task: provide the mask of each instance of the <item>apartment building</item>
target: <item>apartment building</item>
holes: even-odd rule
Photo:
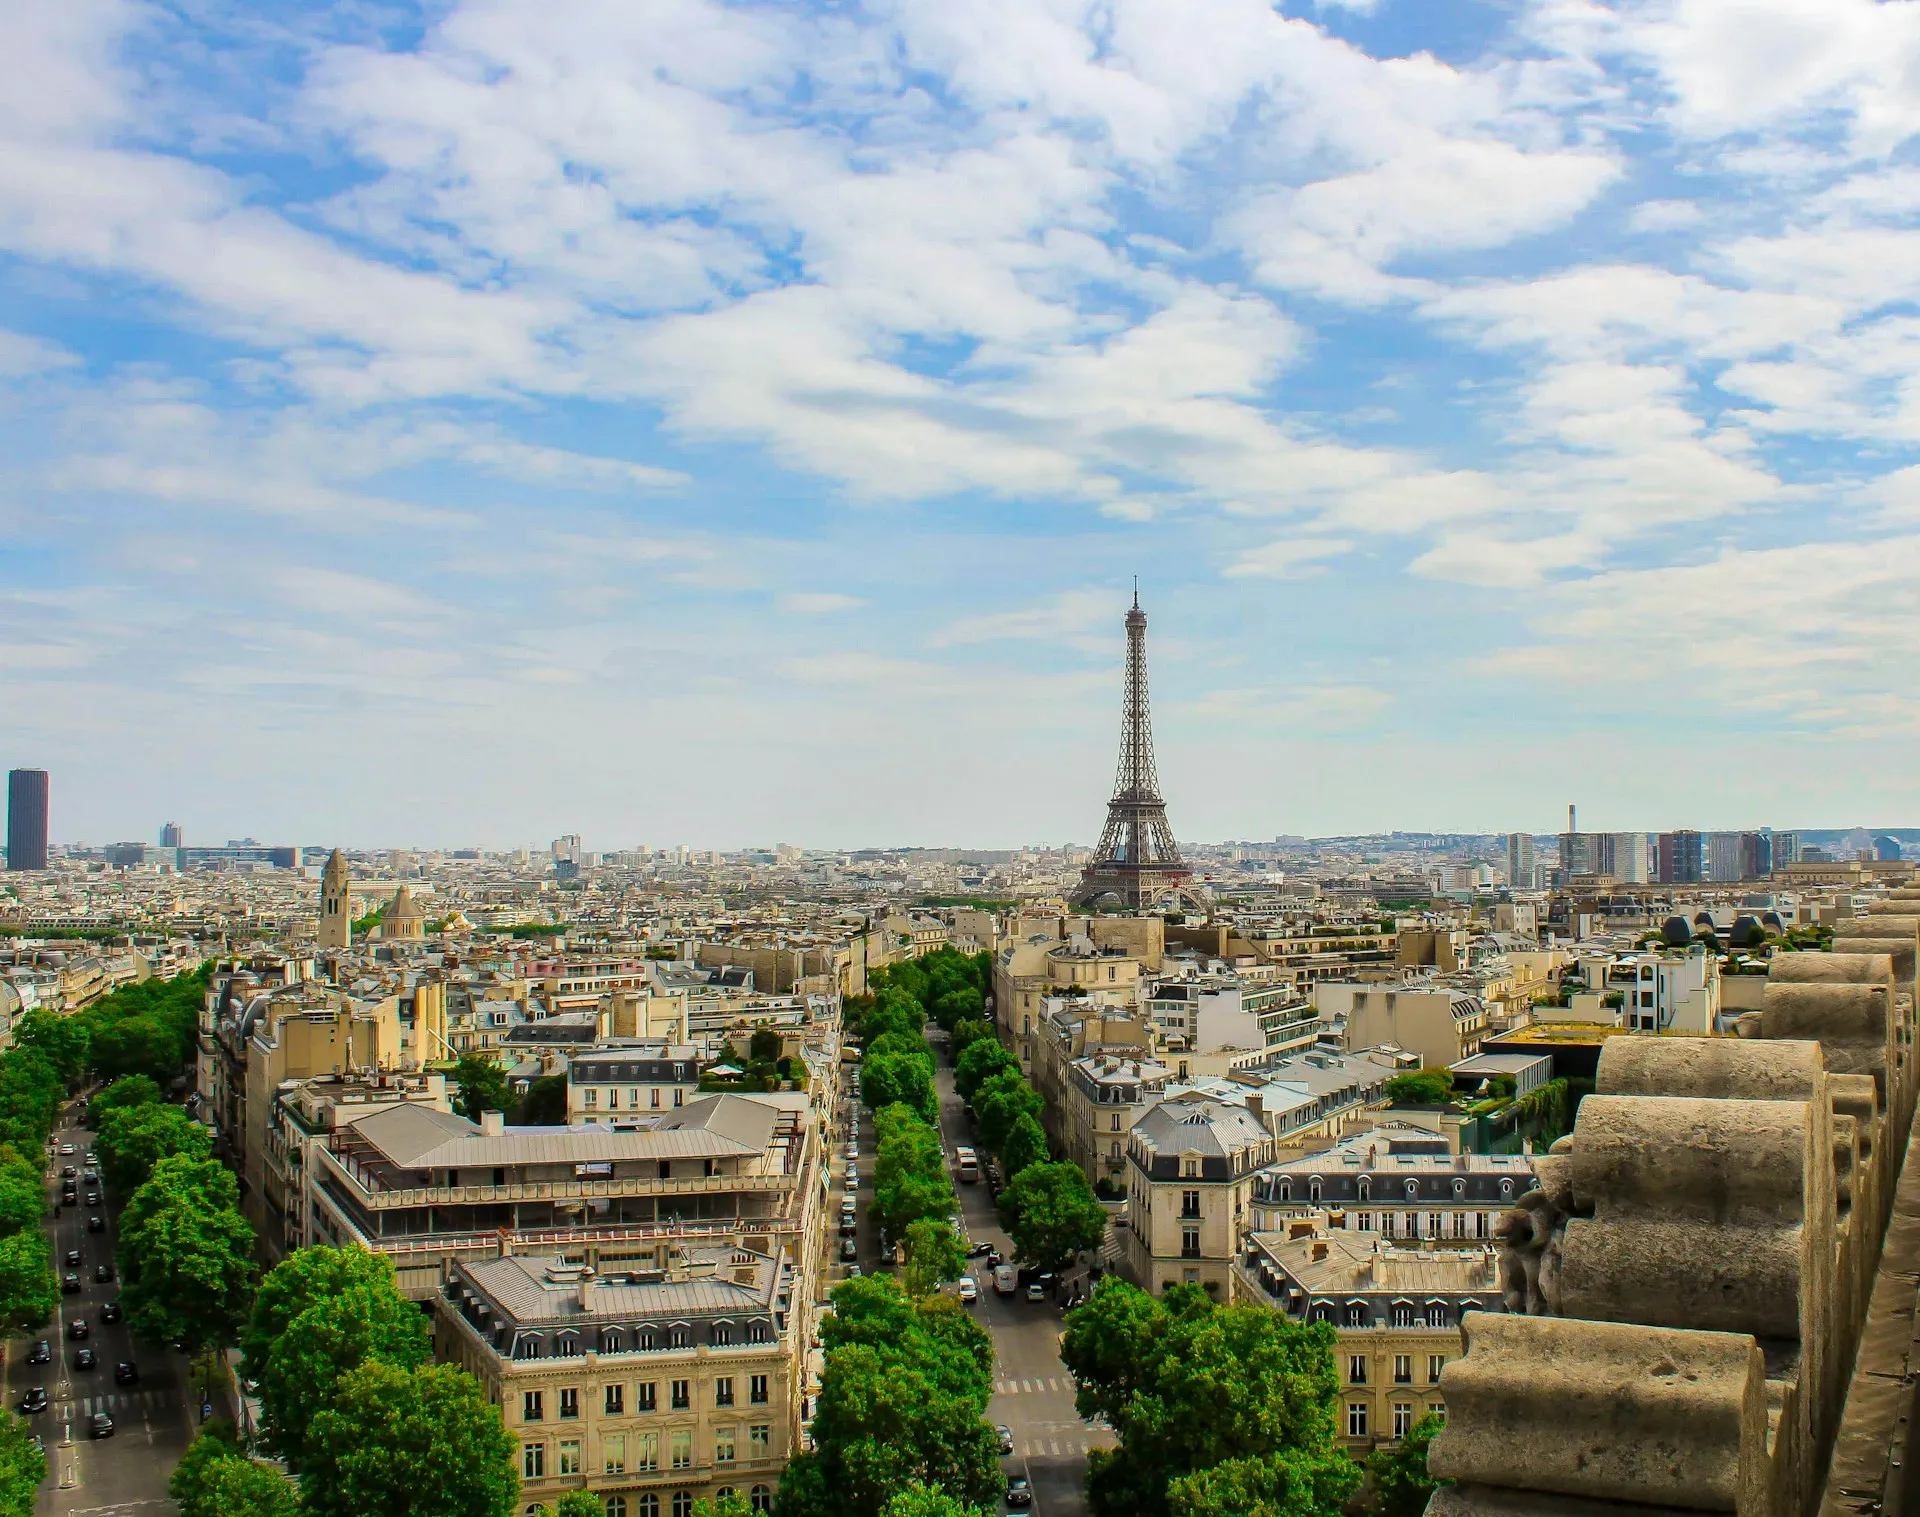
[[[1490,1249],[1450,1252],[1398,1247],[1379,1234],[1328,1229],[1304,1220],[1279,1231],[1258,1231],[1247,1237],[1232,1270],[1232,1300],[1271,1307],[1297,1321],[1325,1321],[1336,1329],[1335,1366],[1339,1377],[1338,1430],[1352,1455],[1362,1459],[1380,1444],[1403,1438],[1427,1412],[1446,1416],[1440,1384],[1444,1365],[1464,1352],[1460,1320],[1470,1310],[1503,1310],[1495,1257]]]
[[[1138,1002],[1145,962],[1117,945],[1105,949],[1088,937],[1061,940],[1038,936],[1009,944],[996,955],[992,977],[994,1013],[1004,1042],[1029,1066],[1037,1059],[1038,1030],[1048,1015],[1047,1001],[1066,997],[1100,1010],[1131,1010]]]
[[[491,1258],[449,1262],[433,1300],[436,1352],[479,1378],[517,1441],[523,1500],[554,1504],[566,1490],[589,1490],[609,1517],[691,1517],[694,1501],[737,1493],[759,1512],[770,1511],[780,1471],[797,1444],[803,1407],[805,1281],[791,1261],[736,1244],[674,1247],[652,1268],[596,1269],[559,1254],[526,1255],[506,1250]]]
[[[598,1046],[574,1056],[567,1064],[569,1125],[605,1124],[619,1130],[635,1130],[649,1115],[683,1106],[698,1093],[699,1052],[692,1044],[638,1043],[619,1047]]]
[[[1343,982],[1315,985],[1313,1001],[1321,1017],[1338,1025],[1344,1047],[1354,1050],[1389,1044],[1418,1053],[1427,1068],[1446,1068],[1477,1052],[1488,1031],[1487,1005],[1478,995],[1446,985],[1390,985]]]
[[[1128,1227],[1120,1233],[1119,1269],[1133,1283],[1156,1294],[1177,1283],[1199,1284],[1227,1300],[1230,1273],[1241,1237],[1249,1226],[1255,1176],[1274,1156],[1275,1142],[1257,1117],[1244,1108],[1195,1095],[1160,1101],[1135,1120],[1127,1144]]]
[[[1140,1115],[1158,1101],[1174,1075],[1170,1066],[1149,1057],[1130,1057],[1114,1053],[1100,1053],[1071,1060],[1066,1067],[1059,1106],[1047,1113],[1060,1158],[1080,1165],[1092,1183],[1104,1180],[1117,1183],[1125,1164],[1127,1135]]]
[[[1279,1143],[1279,1152],[1338,1139],[1355,1123],[1371,1123],[1370,1115],[1386,1106],[1386,1084],[1396,1075],[1417,1066],[1417,1056],[1399,1051],[1370,1050],[1354,1055],[1323,1048],[1275,1059],[1260,1066],[1238,1070],[1228,1077],[1200,1076],[1168,1086],[1166,1098],[1194,1096],[1246,1107]]]
[[[1452,1154],[1448,1140],[1408,1124],[1392,1124],[1354,1133],[1325,1150],[1277,1160],[1253,1178],[1250,1227],[1259,1231],[1281,1231],[1298,1222],[1324,1218],[1328,1230],[1376,1234],[1391,1240],[1419,1240],[1431,1246],[1477,1247],[1491,1241],[1495,1219],[1532,1186],[1532,1165],[1525,1155]]]

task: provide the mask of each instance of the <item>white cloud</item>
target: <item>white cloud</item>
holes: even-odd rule
[[[869,603],[860,597],[836,592],[794,592],[780,596],[778,602],[781,609],[795,614],[808,616],[829,615],[860,608]]]
[[[1650,200],[1634,206],[1627,219],[1628,228],[1637,232],[1654,234],[1685,230],[1699,225],[1704,219],[1705,214],[1696,202],[1687,200]]]
[[[1113,592],[1091,589],[1062,592],[1045,605],[1020,610],[973,615],[959,619],[936,631],[928,641],[936,648],[1009,640],[1060,641],[1078,639],[1100,624],[1118,624],[1127,603]]]
[[[1283,538],[1243,553],[1221,572],[1228,578],[1288,579],[1325,570],[1324,560],[1340,556],[1353,549],[1352,541],[1332,538]]]

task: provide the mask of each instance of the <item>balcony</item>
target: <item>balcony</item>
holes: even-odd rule
[[[673,1178],[633,1176],[613,1179],[532,1181],[507,1184],[386,1188],[364,1170],[322,1147],[315,1147],[325,1172],[347,1186],[358,1203],[370,1210],[419,1208],[424,1206],[505,1204],[517,1202],[562,1202],[601,1199],[749,1193],[775,1194],[798,1187],[803,1177],[786,1173]]]

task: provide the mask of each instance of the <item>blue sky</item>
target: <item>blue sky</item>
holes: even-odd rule
[[[53,769],[56,835],[105,842],[179,819],[191,836],[496,845],[580,831],[592,846],[1089,841],[1098,831],[1117,731],[1121,616],[1136,573],[1151,617],[1158,748],[1177,832],[1200,840],[1379,828],[1550,829],[1573,798],[1592,827],[1839,825],[1920,817],[1911,686],[1919,645],[1920,7],[1855,0],[1284,0],[886,0],[813,6],[677,0],[452,0],[430,5],[22,0],[0,30],[0,682],[9,762]]]

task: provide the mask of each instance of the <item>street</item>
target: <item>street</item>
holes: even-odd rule
[[[166,1496],[167,1479],[193,1435],[198,1418],[198,1401],[187,1393],[187,1360],[167,1346],[135,1345],[123,1324],[102,1322],[100,1309],[118,1293],[119,1282],[95,1283],[94,1267],[112,1261],[119,1197],[105,1197],[106,1205],[90,1208],[83,1203],[90,1181],[80,1180],[81,1206],[63,1206],[59,1218],[48,1217],[56,1277],[67,1274],[66,1252],[80,1250],[82,1291],[63,1296],[55,1320],[39,1333],[7,1344],[5,1387],[8,1407],[18,1410],[27,1391],[43,1386],[52,1401],[47,1410],[23,1418],[45,1441],[50,1471],[35,1506],[36,1517],[152,1517],[177,1510]],[[52,1156],[49,1203],[59,1196],[64,1167],[82,1168],[92,1134],[70,1122],[78,1108],[66,1114],[52,1141],[58,1146],[72,1145],[76,1153]],[[112,1438],[96,1440],[89,1437],[89,1417],[104,1410],[116,1425]],[[26,1362],[35,1341],[42,1336],[50,1343],[52,1363],[38,1366]],[[116,1385],[115,1366],[125,1360],[137,1365],[138,1383]],[[87,1321],[90,1335],[82,1342],[68,1338],[68,1326],[76,1317]],[[91,1347],[98,1367],[85,1371],[74,1366],[77,1350]],[[105,1218],[105,1232],[88,1233],[89,1215]]]

